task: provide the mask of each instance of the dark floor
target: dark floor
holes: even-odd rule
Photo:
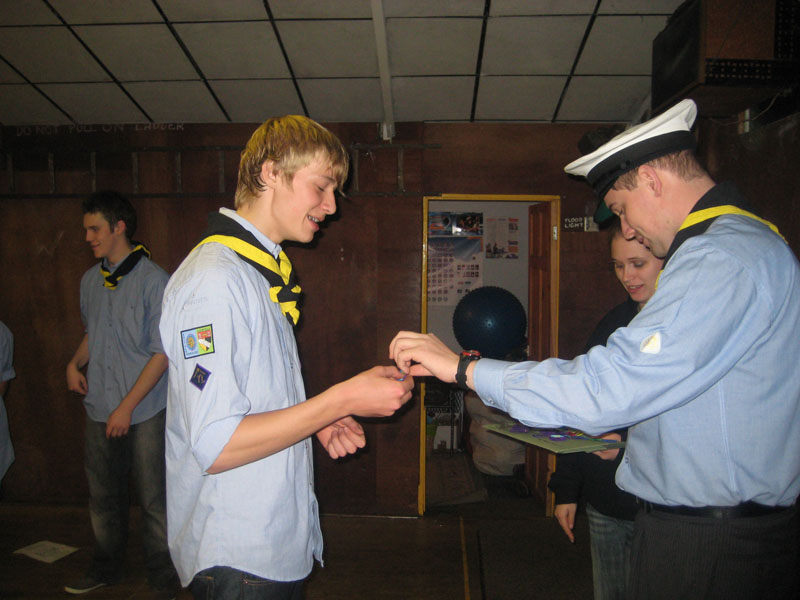
[[[591,571],[586,520],[580,515],[576,527],[576,545],[570,544],[553,518],[545,518],[542,504],[532,497],[520,497],[507,480],[485,478],[485,500],[429,507],[422,518],[323,516],[322,525],[325,542],[325,568],[315,567],[306,586],[306,600],[370,600],[374,598],[425,600],[493,600],[539,598],[557,599],[591,598]],[[0,502],[0,599],[44,599],[72,597],[62,591],[64,584],[82,576],[90,561],[92,536],[86,507],[23,505]],[[132,510],[132,535],[128,578],[119,585],[90,592],[84,596],[88,600],[145,599],[148,591],[136,533],[139,514]],[[79,550],[50,564],[13,552],[41,540],[76,546]],[[191,598],[185,590],[179,598]]]

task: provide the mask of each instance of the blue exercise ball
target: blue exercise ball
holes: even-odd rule
[[[458,343],[466,350],[478,350],[482,356],[489,358],[504,359],[509,353],[522,347],[526,341],[526,326],[527,322],[524,308],[518,299],[510,291],[494,286],[484,286],[468,292],[458,303],[453,314],[453,330]]]

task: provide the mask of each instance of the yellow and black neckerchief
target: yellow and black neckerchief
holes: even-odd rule
[[[746,201],[734,184],[730,182],[726,182],[717,185],[704,195],[696,204],[679,229],[666,255],[656,283],[656,288],[661,275],[669,260],[683,243],[692,237],[705,233],[716,218],[723,215],[741,215],[755,220],[767,226],[776,234],[785,240],[775,225],[750,211]]]
[[[300,315],[298,305],[301,289],[297,284],[295,274],[288,258],[282,250],[277,260],[257,239],[254,235],[234,220],[219,213],[211,213],[209,217],[209,225],[201,241],[196,247],[213,242],[222,244],[232,249],[243,260],[254,266],[267,280],[270,286],[269,292],[270,300],[278,304],[282,312],[292,325],[296,325]]]
[[[133,242],[134,247],[131,252],[116,269],[112,273],[105,267],[102,261],[99,267],[104,278],[104,287],[115,290],[120,279],[131,271],[132,271],[142,257],[150,258],[151,254],[149,250],[141,243],[137,242]]]

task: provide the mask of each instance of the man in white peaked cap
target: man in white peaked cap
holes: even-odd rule
[[[800,487],[800,265],[775,226],[752,213],[733,183],[716,184],[695,159],[692,130],[697,106],[687,99],[664,113],[625,132],[564,168],[569,173],[587,178],[602,202],[596,218],[618,214],[625,238],[636,238],[665,260],[656,293],[629,325],[614,332],[606,344],[570,361],[553,358],[540,362],[511,363],[475,357],[475,353],[454,353],[431,334],[399,332],[390,345],[390,354],[400,369],[415,376],[428,375],[475,390],[487,405],[501,409],[530,427],[571,426],[593,434],[630,426],[625,455],[616,475],[617,486],[639,498],[641,509],[636,519],[629,598],[794,598],[798,596],[796,503]]]

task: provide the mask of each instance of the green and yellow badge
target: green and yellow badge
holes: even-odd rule
[[[214,353],[213,329],[211,324],[181,331],[181,335],[184,358],[187,359],[203,355]]]

